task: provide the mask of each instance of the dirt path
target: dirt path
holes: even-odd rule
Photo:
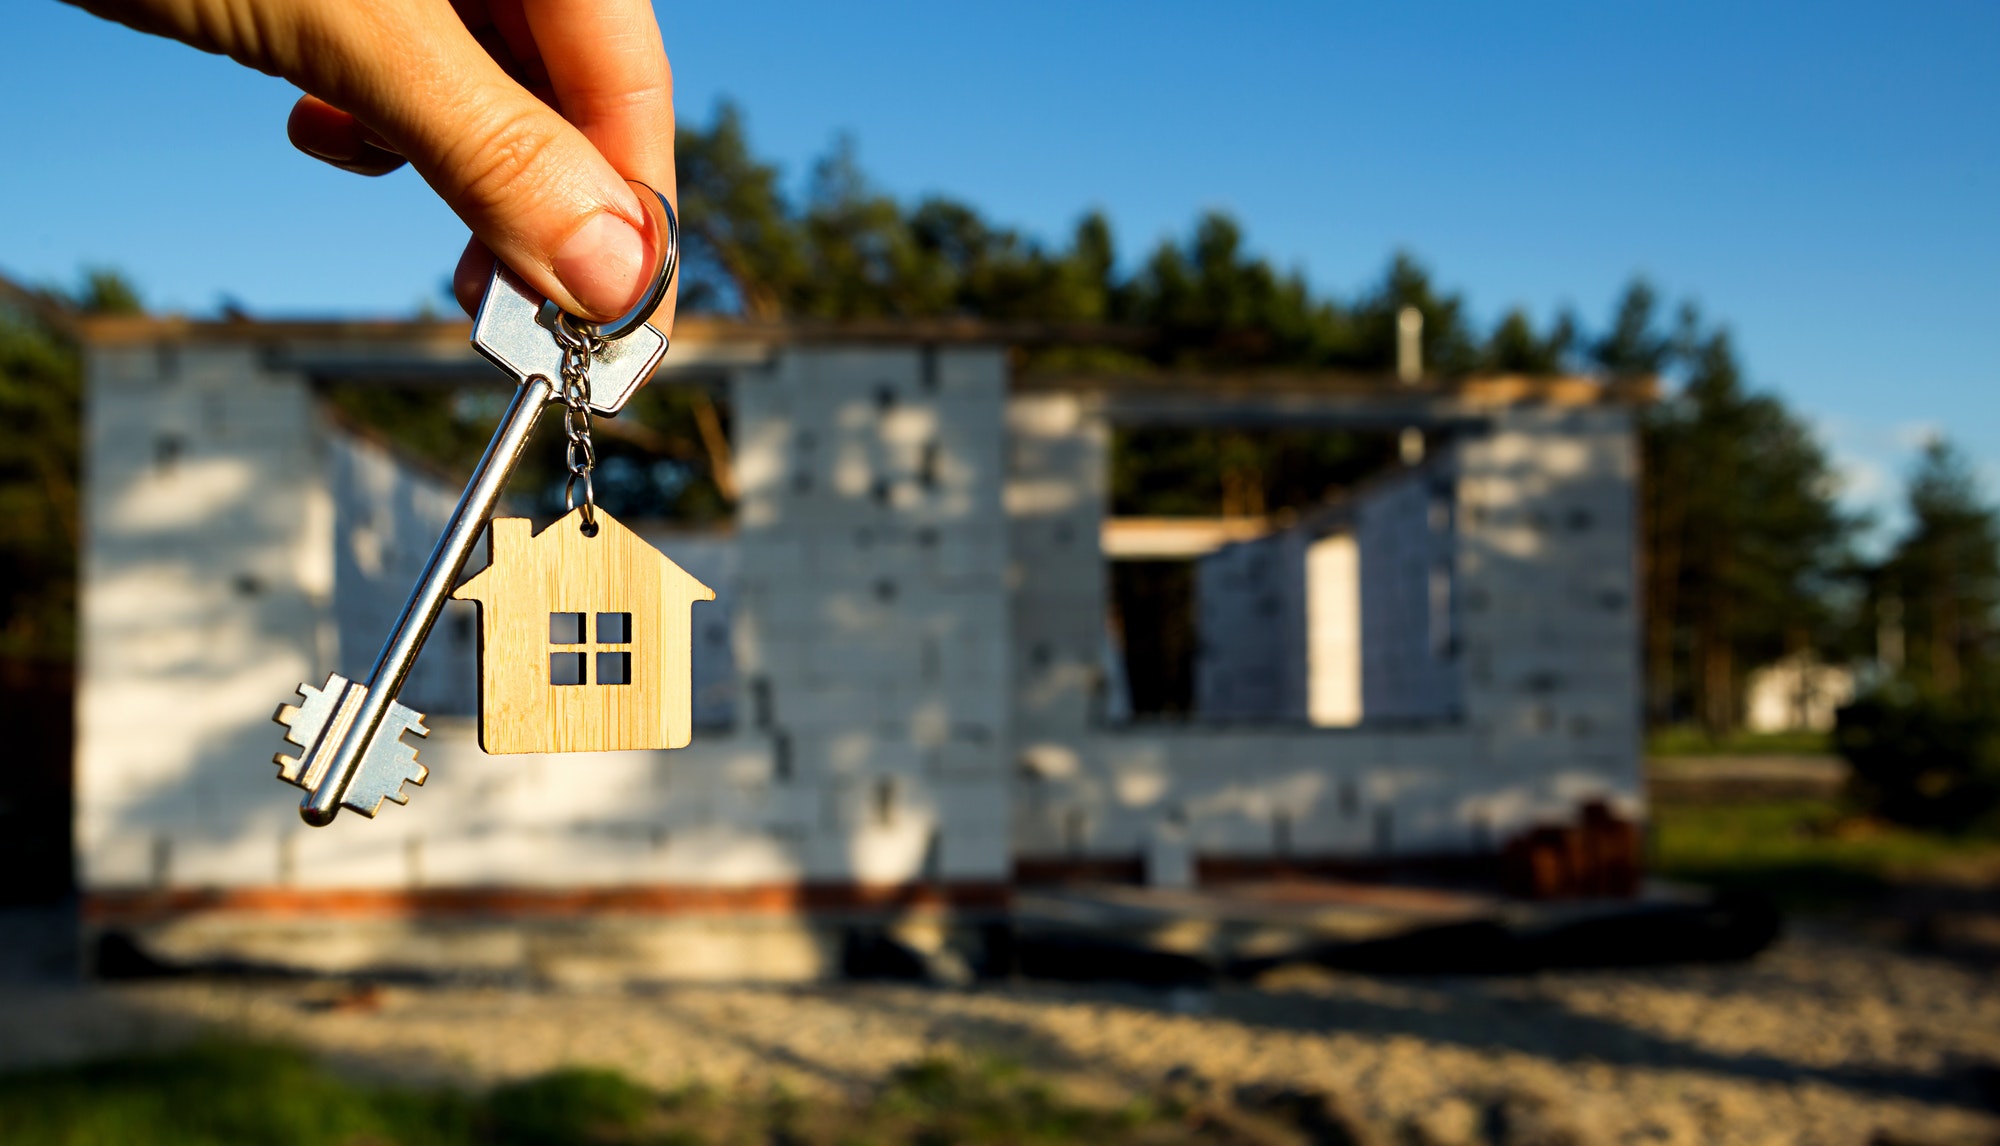
[[[1586,1143],[1989,1143],[2000,1141],[2000,971],[1906,953],[1836,932],[1791,937],[1752,965],[1484,979],[1377,979],[1303,971],[1280,971],[1258,988],[1168,992],[1024,984],[959,992],[879,984],[801,988],[684,986],[606,995],[453,987],[391,987],[360,995],[337,984],[176,981],[0,998],[0,1067],[69,1060],[140,1046],[173,1045],[209,1027],[300,1042],[351,1068],[382,1077],[478,1083],[572,1063],[607,1064],[663,1088],[694,1080],[837,1093],[871,1085],[893,1066],[932,1052],[1005,1055],[1099,1096],[1156,1090],[1177,1067],[1222,1085],[1272,1081],[1328,1090],[1395,1141],[1489,1142],[1496,1103],[1529,1104],[1558,1126],[1546,1140]]]

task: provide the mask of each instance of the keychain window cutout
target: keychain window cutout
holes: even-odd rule
[[[610,686],[629,685],[633,681],[630,651],[588,650],[550,653],[550,682],[554,687],[590,684],[589,663],[594,651],[596,684]],[[632,621],[630,612],[600,612],[595,615],[595,645],[630,645],[632,641]],[[579,645],[588,643],[585,630],[586,614],[579,612],[550,613],[550,644],[555,645]]]
[[[587,654],[579,652],[560,652],[550,654],[550,684],[559,686],[582,685],[587,683],[586,672]]]
[[[581,508],[536,534],[526,518],[495,518],[491,525],[490,564],[458,587],[454,597],[479,603],[480,745],[489,753],[649,750],[682,747],[692,738],[693,604],[715,599],[713,591],[606,512],[598,511],[599,535],[590,539],[580,533]],[[582,655],[587,661],[559,679],[549,658],[556,652]],[[586,613],[583,630],[554,631],[549,620],[552,615]],[[552,644],[552,635],[575,643]]]
[[[632,643],[632,633],[631,616],[629,612],[601,612],[596,615],[596,643],[607,645],[623,645]]]

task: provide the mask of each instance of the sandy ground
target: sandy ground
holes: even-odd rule
[[[1499,978],[1380,979],[1287,968],[1255,987],[1170,991],[1029,984],[950,990],[875,984],[808,987],[680,986],[594,995],[453,986],[357,988],[337,983],[179,980],[0,996],[0,1068],[74,1060],[122,1050],[173,1045],[214,1029],[304,1043],[341,1067],[380,1077],[476,1084],[574,1063],[609,1065],[663,1088],[692,1081],[851,1094],[898,1064],[935,1052],[1004,1056],[1061,1078],[1086,1097],[1156,1091],[1179,1067],[1216,1084],[1283,1083],[1325,1090],[1389,1142],[1487,1143],[1494,1103],[1529,1101],[1560,1123],[1552,1141],[1597,1143],[2000,1143],[2000,969],[1920,955],[1826,928],[1792,936],[1752,964]]]

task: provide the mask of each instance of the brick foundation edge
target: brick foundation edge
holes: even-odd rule
[[[913,885],[868,885],[844,883],[767,884],[736,887],[648,886],[550,889],[522,888],[316,889],[261,887],[86,892],[81,898],[82,915],[86,923],[101,925],[138,923],[203,914],[239,914],[335,918],[459,917],[464,918],[539,918],[602,915],[747,914],[779,915],[830,912],[888,912],[918,910],[1003,910],[1011,903],[1012,885],[996,881]]]

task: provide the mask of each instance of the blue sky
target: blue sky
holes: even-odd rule
[[[1886,504],[1925,433],[1947,431],[2000,480],[2000,4],[1437,3],[1216,6],[1157,2],[1145,4],[660,3],[682,114],[704,120],[725,95],[744,106],[756,147],[800,176],[842,131],[858,139],[864,165],[894,194],[950,193],[1053,241],[1089,206],[1108,211],[1130,256],[1216,207],[1238,215],[1255,247],[1329,291],[1349,293],[1376,278],[1393,249],[1411,249],[1487,321],[1517,303],[1544,317],[1567,304],[1599,324],[1623,283],[1639,272],[1733,327],[1755,383],[1778,391],[1819,426],[1859,505]],[[287,85],[43,0],[12,5],[0,65],[0,119],[12,144],[0,187],[0,271],[32,281],[72,281],[82,264],[121,266],[159,308],[210,313],[225,295],[260,314],[397,314],[437,298],[464,231],[410,174],[364,182],[293,154],[283,138]]]

